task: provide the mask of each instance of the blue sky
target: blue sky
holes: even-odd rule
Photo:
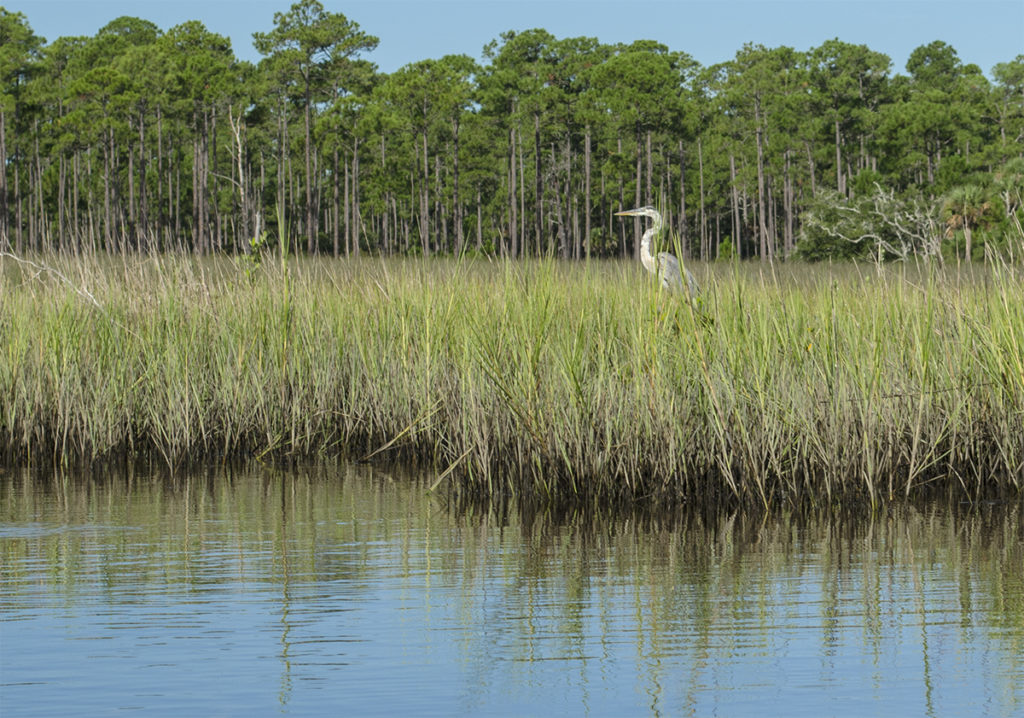
[[[590,0],[356,0],[343,2],[321,0],[327,9],[345,14],[365,31],[380,38],[379,48],[365,56],[386,73],[418,60],[462,52],[479,60],[483,46],[506,30],[544,28],[557,37],[590,36],[607,43],[654,39],[674,50],[686,51],[704,66],[730,59],[746,41],[771,47],[787,45],[803,51],[834,37],[890,55],[894,71],[903,73],[907,57],[915,47],[940,39],[955,47],[963,63],[976,63],[988,75],[993,65],[1024,53],[1024,0],[710,0],[698,2],[678,0],[605,2]],[[260,58],[251,45],[251,33],[272,29],[274,12],[287,10],[293,0],[25,0],[5,4],[8,10],[24,12],[35,32],[50,41],[61,35],[91,35],[109,21],[125,14],[149,19],[164,29],[187,20],[200,20],[212,31],[230,37],[237,57],[254,61]]]

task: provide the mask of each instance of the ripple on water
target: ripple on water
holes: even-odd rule
[[[4,512],[0,529],[0,677],[4,717],[33,715],[103,715],[130,709],[150,715],[263,714],[453,715],[465,714],[918,715],[1011,715],[1024,713],[1024,559],[1020,512],[957,515],[939,506],[854,521],[678,517],[648,526],[630,518],[520,523],[517,516],[459,515],[438,507],[416,481],[376,481],[370,467],[312,476],[259,473],[198,482],[183,491],[183,480],[92,483],[57,499],[45,490],[0,477]]]

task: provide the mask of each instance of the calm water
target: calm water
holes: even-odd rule
[[[3,716],[104,715],[132,711],[148,716],[289,715],[851,715],[1024,715],[1024,520],[1019,506],[951,512],[948,507],[911,510],[869,520],[673,516],[559,517],[451,511],[442,499],[425,496],[424,484],[367,467],[280,472],[274,470],[172,479],[143,475],[80,479],[0,474],[0,710]]]

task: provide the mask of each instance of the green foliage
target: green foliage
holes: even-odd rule
[[[849,215],[847,203],[840,197],[823,193],[808,208],[805,213],[796,250],[796,257],[809,261],[821,261],[833,258],[846,259],[866,256],[871,250],[871,244],[860,240],[866,233],[872,231],[858,217]]]
[[[251,284],[257,280],[260,268],[262,265],[265,252],[270,248],[269,232],[265,231],[258,236],[251,239],[250,242],[249,252],[240,256],[240,261],[244,274]]]
[[[941,41],[914,50],[903,75],[893,75],[888,56],[834,38],[808,50],[747,44],[729,61],[703,68],[690,57],[649,39],[613,45],[588,37],[559,38],[540,28],[503,33],[485,46],[483,64],[455,55],[424,59],[385,76],[367,59],[379,40],[317,0],[301,0],[273,16],[252,41],[264,59],[256,66],[237,60],[228,40],[193,20],[165,30],[142,18],[118,17],[89,38],[58,38],[47,45],[34,35],[23,13],[0,12],[0,232],[20,250],[244,252],[260,216],[272,216],[279,204],[290,219],[282,246],[293,252],[457,255],[490,247],[499,256],[629,256],[636,251],[638,228],[611,221],[613,211],[640,204],[662,206],[670,231],[684,238],[689,252],[708,261],[728,236],[738,257],[789,257],[801,236],[804,251],[820,257],[857,255],[861,250],[804,228],[801,217],[822,214],[875,194],[876,184],[895,197],[929,198],[939,211],[943,197],[962,184],[995,185],[994,172],[1019,155],[1024,123],[1024,73],[1021,56],[992,68],[992,81]],[[1005,190],[996,190],[995,216],[977,229],[986,241],[1004,245],[1013,234],[1016,204]]]
[[[33,33],[24,14],[19,12],[11,12],[0,6],[0,104],[0,111],[11,112],[14,108],[15,95],[30,77],[33,67],[32,62],[38,55],[43,40]]]
[[[851,186],[853,196],[862,196],[871,194],[881,185],[884,179],[880,172],[869,169],[862,169],[856,176]]]
[[[966,161],[962,156],[956,155],[951,155],[942,159],[937,169],[934,186],[936,191],[942,193],[946,193],[956,186],[963,182],[968,173],[968,166]]]
[[[959,78],[961,71],[961,63],[955,50],[947,44],[941,41],[934,41],[927,45],[918,47],[912,52],[907,61],[906,68],[914,82],[924,88],[946,90]]]
[[[983,229],[998,219],[996,204],[992,199],[991,193],[987,188],[977,185],[959,185],[948,193],[943,202],[942,210],[947,229],[948,237],[958,230],[963,232],[963,258],[968,261],[978,258],[981,248],[973,240],[974,230]]]
[[[719,243],[717,251],[717,259],[723,261],[731,260],[735,258],[735,251],[731,239],[727,236]]]

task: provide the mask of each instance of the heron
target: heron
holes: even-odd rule
[[[640,259],[643,267],[659,278],[661,286],[676,293],[685,293],[692,298],[698,297],[699,287],[693,274],[681,264],[675,256],[667,252],[661,252],[654,256],[651,252],[651,243],[663,227],[661,214],[650,205],[638,208],[617,212],[616,216],[650,217],[654,222],[642,235],[640,246]],[[684,273],[686,278],[686,285],[682,282]]]

